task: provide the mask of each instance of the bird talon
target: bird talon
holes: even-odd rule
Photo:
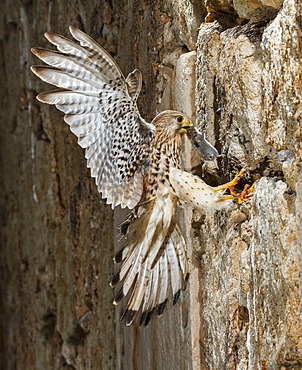
[[[222,198],[217,201],[220,202],[221,202],[225,200],[233,199],[237,199],[237,197],[233,195],[227,195]]]
[[[251,193],[254,189],[256,184],[258,181],[255,181],[247,190],[247,194]],[[252,195],[249,195],[250,198]]]
[[[234,177],[234,179],[227,183],[219,186],[217,187],[215,187],[215,191],[223,190],[225,189],[229,189],[232,195],[236,194],[234,190],[235,185],[237,185],[237,184],[241,178],[243,174],[246,170],[245,168],[242,168],[240,172]]]
[[[238,204],[242,204],[244,199],[250,198],[254,195],[250,194],[254,189],[256,182],[249,186],[247,183],[244,187],[243,191],[239,194],[238,193],[237,200]]]
[[[215,191],[217,191],[225,189],[229,189],[229,190],[231,194],[225,196],[218,201],[222,201],[230,199],[236,199],[238,203],[238,204],[242,204],[244,199],[250,198],[254,195],[250,194],[254,189],[257,182],[258,181],[254,182],[250,187],[247,183],[244,187],[244,188],[240,194],[236,193],[234,189],[235,186],[239,181],[242,176],[242,174],[247,170],[243,167],[240,172],[236,175],[234,179],[227,183],[222,185],[215,188]]]

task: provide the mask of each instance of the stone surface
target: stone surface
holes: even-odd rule
[[[239,17],[251,20],[251,21],[256,22],[273,19],[277,14],[281,7],[283,2],[282,0],[273,1],[251,0],[247,1],[243,0],[234,0],[234,7],[237,12]]]
[[[236,14],[235,8],[234,7],[233,0],[206,0],[205,3],[208,11],[214,11],[221,12],[225,13]]]
[[[223,17],[218,16],[226,13],[239,16],[236,23],[241,24],[242,21],[240,19],[244,20],[244,19],[253,21],[254,22],[265,21],[273,19],[281,8],[284,0],[206,0],[205,2],[207,9],[208,13],[217,13],[215,17],[219,19],[219,22],[224,23]]]
[[[201,308],[204,356],[207,369],[243,369],[266,368],[271,369],[300,368],[302,364],[301,319],[301,222],[301,122],[301,81],[299,77],[301,70],[301,24],[299,20],[301,5],[299,1],[287,0],[279,14],[268,26],[251,24],[223,31],[217,23],[202,25],[198,39],[197,60],[197,90],[198,122],[209,131],[208,135],[220,145],[225,157],[220,163],[222,176],[233,168],[233,174],[245,165],[248,169],[250,181],[260,178],[253,197],[241,207],[234,206],[212,218],[200,219],[196,213],[193,225],[201,225],[195,232],[194,244],[200,256],[201,282]]]
[[[166,0],[162,2],[162,11],[166,13],[170,20],[165,24],[163,38],[164,48],[168,49],[177,45],[186,46],[190,51],[196,49],[196,44],[198,32],[198,29],[206,14],[206,10],[202,1],[196,0],[180,0],[176,1],[172,0]]]

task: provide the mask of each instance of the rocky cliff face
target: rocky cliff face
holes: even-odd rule
[[[1,150],[2,175],[1,220],[1,329],[1,368],[72,369],[302,369],[301,274],[302,207],[301,132],[301,114],[302,5],[299,0],[208,1],[187,0],[139,1],[93,1],[66,3],[44,1],[4,1],[1,5],[1,121],[2,125]],[[113,292],[107,283],[112,276],[116,226],[125,215],[119,210],[114,213],[102,202],[86,169],[84,155],[56,109],[42,106],[35,100],[35,95],[46,88],[29,73],[29,66],[36,63],[29,51],[31,46],[46,45],[41,36],[47,30],[67,35],[69,23],[82,28],[114,55],[125,74],[137,67],[143,71],[144,83],[140,104],[142,115],[150,120],[156,111],[171,108],[183,110],[194,117],[211,142],[223,155],[216,163],[202,163],[186,141],[185,169],[192,169],[212,185],[225,182],[243,167],[248,169],[241,184],[257,181],[254,196],[242,205],[232,204],[228,209],[206,217],[183,205],[179,209],[178,218],[187,239],[192,266],[189,286],[177,306],[169,306],[161,319],[153,320],[148,328],[125,327],[118,322],[119,307],[116,314],[112,305]]]
[[[210,135],[221,147],[221,153],[226,154],[220,166],[226,174],[244,166],[248,169],[251,181],[258,179],[254,197],[240,207],[236,206],[212,218],[208,218],[196,230],[198,237],[194,237],[200,255],[202,304],[201,311],[202,321],[201,328],[205,332],[204,351],[208,368],[266,368],[301,368],[301,255],[300,191],[301,181],[301,54],[301,3],[293,1],[285,1],[281,10],[269,23],[248,23],[244,25],[226,29],[214,23],[203,24],[199,30],[197,50],[197,117],[202,126],[207,127]],[[239,16],[251,14],[244,8],[237,9]],[[234,2],[235,8],[240,2]]]

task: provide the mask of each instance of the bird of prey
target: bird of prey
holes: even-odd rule
[[[230,184],[216,189],[209,186],[199,178],[181,170],[182,136],[189,131],[194,144],[197,139],[200,153],[207,159],[212,159],[219,154],[208,142],[195,131],[191,119],[183,113],[171,110],[167,110],[159,114],[149,123],[142,118],[137,107],[137,100],[142,84],[142,76],[140,71],[136,69],[125,78],[121,70],[113,58],[89,36],[75,27],[70,27],[70,33],[79,43],[74,42],[62,36],[52,33],[46,33],[45,37],[58,48],[54,51],[33,47],[32,52],[49,66],[32,66],[32,71],[44,81],[60,88],[36,96],[39,101],[54,105],[65,114],[64,119],[78,139],[79,145],[85,149],[87,164],[101,194],[113,208],[119,205],[123,208],[127,207],[132,211],[120,228],[121,232],[125,237],[125,244],[115,257],[115,262],[121,265],[110,285],[117,286],[115,305],[125,298],[126,308],[122,317],[129,326],[139,312],[140,316],[139,325],[147,325],[153,313],[162,314],[169,296],[176,302],[187,280],[189,271],[185,240],[179,227],[174,220],[174,213],[179,200],[187,201],[199,211],[206,212],[224,207],[229,201],[219,189],[226,188],[237,183],[238,177]]]

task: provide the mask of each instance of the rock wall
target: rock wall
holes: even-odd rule
[[[301,151],[301,3],[293,1],[285,1],[277,16],[269,23],[250,23],[224,30],[218,23],[208,23],[201,26],[198,37],[197,56],[197,117],[201,125],[209,129],[209,135],[225,156],[221,162],[222,174],[234,173],[242,167],[247,167],[250,181],[258,180],[254,196],[242,206],[234,206],[226,211],[199,223],[194,239],[196,248],[200,255],[202,308],[201,306],[202,330],[206,339],[203,341],[206,367],[210,369],[235,368],[246,369],[267,368],[271,369],[298,368],[302,367],[301,326],[301,225],[300,221]],[[199,216],[194,215],[195,223]]]
[[[1,2],[1,114],[1,227],[1,369],[12,369],[297,369],[302,368],[301,287],[302,194],[301,145],[301,48],[302,10],[299,0],[272,1],[123,0],[80,1],[66,2],[41,0],[11,1]],[[82,28],[114,55],[125,74],[137,67],[143,72],[144,82],[139,104],[142,115],[150,121],[156,112],[168,108],[179,109],[191,114],[223,156],[215,163],[202,163],[187,141],[184,165],[213,185],[230,180],[243,166],[248,169],[239,187],[257,180],[254,196],[242,205],[232,204],[228,209],[206,217],[184,205],[180,205],[177,217],[187,239],[192,268],[189,285],[177,305],[168,307],[162,318],[155,320],[145,329],[122,326],[118,320],[121,308],[112,307],[113,292],[108,283],[114,272],[112,257],[116,248],[116,227],[126,214],[118,210],[113,213],[100,197],[86,167],[84,156],[57,109],[42,105],[35,100],[36,94],[47,89],[29,72],[29,66],[38,63],[28,50],[33,46],[49,46],[42,36],[46,30],[68,35],[69,23]]]

